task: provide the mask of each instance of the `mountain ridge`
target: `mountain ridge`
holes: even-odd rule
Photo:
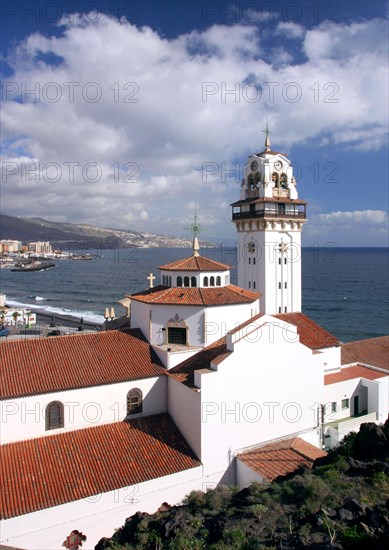
[[[143,232],[131,229],[126,230],[101,227],[90,224],[76,224],[65,222],[50,221],[40,217],[11,216],[7,214],[2,214],[0,220],[0,239],[10,239],[19,240],[24,243],[34,241],[50,241],[54,247],[72,246],[81,248],[93,245],[100,248],[149,247],[191,247],[191,239]]]

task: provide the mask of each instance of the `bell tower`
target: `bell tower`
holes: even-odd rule
[[[301,312],[301,233],[303,224],[306,220],[306,202],[299,199],[293,169],[287,155],[271,150],[268,125],[264,131],[266,137],[264,150],[249,157],[244,169],[244,175],[241,185],[240,200],[232,204],[232,220],[236,227],[238,239],[238,286],[262,293],[260,304],[261,312],[271,314]]]

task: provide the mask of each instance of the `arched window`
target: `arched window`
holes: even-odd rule
[[[221,278],[222,277],[218,276],[216,278],[216,286],[221,286]]]
[[[172,282],[171,276],[170,275],[168,278],[168,284],[171,288]]]
[[[178,276],[177,279],[177,287],[182,287],[183,283],[182,281],[182,277],[180,276]]]
[[[204,287],[208,287],[208,278],[206,275],[203,279],[203,285]]]
[[[166,277],[164,274],[162,277],[162,284],[165,285],[166,285]]]
[[[185,276],[184,279],[184,287],[189,287],[190,285],[190,281],[188,276]]]
[[[282,173],[280,177],[280,187],[284,189],[288,188],[287,187],[287,177],[285,173]]]
[[[48,430],[63,428],[64,426],[64,407],[62,403],[58,401],[55,401],[48,404],[46,408],[45,415],[45,429]]]
[[[212,276],[210,278],[210,286],[215,286],[215,278],[216,277]]]
[[[274,172],[272,175],[272,180],[274,184],[274,187],[279,187],[279,179],[278,174]]]
[[[261,180],[261,176],[260,172],[256,172],[254,176],[254,181],[256,187],[257,185]]]
[[[131,390],[130,390],[127,395],[127,415],[130,415],[142,413],[142,392],[139,388],[135,388]]]
[[[251,190],[253,190],[255,186],[254,183],[254,176],[251,174],[250,174],[247,179],[248,184],[248,188]]]
[[[196,278],[197,277],[193,276],[191,278],[191,285],[192,287],[196,287],[197,285]]]

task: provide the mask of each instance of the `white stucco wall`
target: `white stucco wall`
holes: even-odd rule
[[[334,347],[324,348],[320,349],[321,354],[321,358],[323,362],[324,366],[324,371],[326,372],[331,370],[340,368],[341,364],[341,346],[335,346]]]
[[[68,430],[94,426],[100,424],[123,420],[126,416],[126,403],[127,393],[134,388],[141,389],[143,396],[143,407],[142,416],[156,414],[166,411],[166,375],[158,377],[140,380],[128,381],[115,384],[91,387],[0,401],[1,421],[1,444],[47,435],[53,435]],[[64,429],[45,431],[45,410],[48,404],[53,401],[61,401],[64,405]]]
[[[236,461],[237,479],[237,485],[240,490],[246,487],[254,482],[261,483],[263,482],[263,477],[249,467],[237,457]]]
[[[206,345],[209,345],[221,338],[229,331],[234,329],[247,320],[259,313],[259,300],[256,300],[252,303],[227,306],[218,306],[207,308],[206,313]]]
[[[293,230],[291,224],[287,221],[285,229],[281,229],[281,222],[276,222],[274,229],[268,224],[267,229],[257,229],[255,225],[264,221],[260,220],[245,222],[245,230],[237,233],[239,249],[238,260],[238,285],[244,288],[261,292],[260,304],[261,312],[272,314],[285,313],[285,306],[287,312],[301,312],[301,232],[297,227],[297,223],[293,223]],[[252,255],[247,253],[247,244],[251,241],[256,241],[256,252]],[[287,251],[282,257],[278,249],[281,239],[288,247]],[[283,259],[287,257],[287,263],[279,262],[279,258]],[[254,266],[252,261],[254,257],[256,261]],[[253,281],[255,281],[255,289],[253,289]]]
[[[317,429],[317,407],[322,402],[323,374],[322,369],[312,358],[312,351],[299,343],[288,343],[283,337],[281,327],[274,327],[270,334],[264,330],[258,339],[252,334],[234,344],[234,352],[217,367],[217,372],[196,374],[196,383],[201,386],[202,414],[202,428],[201,459],[207,471],[224,471],[231,460],[231,454],[238,449],[288,435]]]
[[[204,287],[204,277],[208,277],[208,283],[207,287],[216,287],[216,278],[219,276],[221,280],[221,284],[217,286],[224,286],[229,283],[230,278],[230,274],[229,270],[219,271],[213,271],[209,272],[203,271],[199,272],[187,271],[170,271],[162,270],[160,276],[160,284],[163,284],[162,279],[164,275],[171,278],[171,285],[166,285],[168,286],[177,287],[177,277],[181,277],[183,282],[185,277],[189,277],[190,283],[193,276],[196,280],[196,287]],[[210,281],[211,277],[214,277],[215,284],[211,286]],[[192,287],[192,283],[188,286]],[[180,287],[184,287],[181,284]]]
[[[368,413],[377,412],[377,421],[384,424],[389,416],[389,377],[386,377],[375,380],[371,380],[361,379],[361,385],[367,388],[368,396]]]
[[[92,550],[101,537],[111,537],[115,529],[122,526],[127,518],[137,511],[153,513],[165,501],[171,504],[178,504],[191,490],[201,489],[206,481],[202,474],[202,466],[160,478],[80,500],[26,515],[2,521],[0,527],[1,543],[31,550],[50,550],[62,548],[63,542],[73,529],[77,529],[87,536],[87,540],[82,545],[83,550]]]
[[[152,324],[151,335],[151,344],[156,346],[167,345],[167,325],[170,320],[184,321],[188,329],[188,346],[203,347],[212,343],[222,337],[225,333],[259,312],[259,301],[257,300],[252,303],[206,307],[202,306],[153,304],[152,306],[132,300],[131,327],[141,329],[147,339],[150,333],[150,307]]]
[[[201,456],[201,396],[199,392],[192,389],[172,378],[168,377],[167,383],[168,405],[168,411],[175,423],[198,458]]]

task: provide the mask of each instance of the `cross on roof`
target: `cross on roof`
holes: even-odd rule
[[[156,278],[153,274],[154,273],[150,273],[148,277],[147,278],[149,282],[149,288],[153,288],[154,285],[153,282]]]

